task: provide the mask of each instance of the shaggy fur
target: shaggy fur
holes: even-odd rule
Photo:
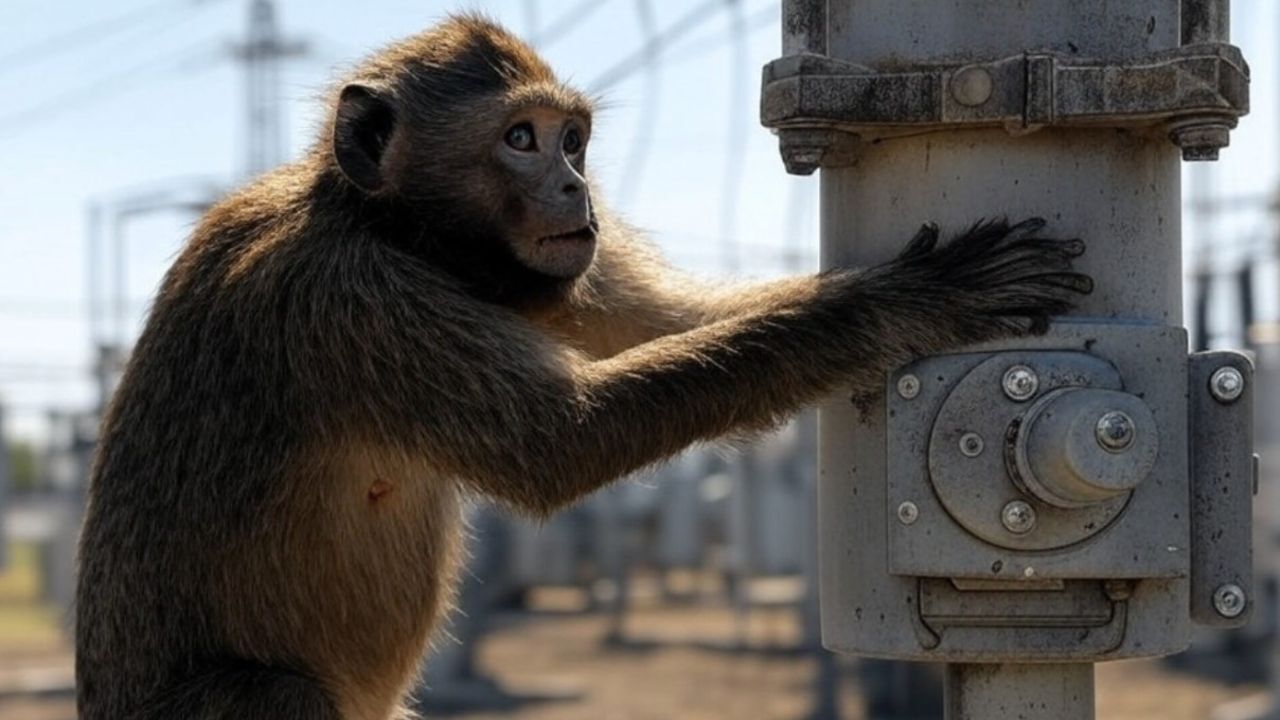
[[[405,713],[400,705],[434,626],[448,605],[459,558],[461,494],[476,492],[541,517],[630,472],[668,457],[693,443],[767,427],[837,388],[872,394],[894,365],[956,345],[1043,327],[1089,284],[1069,267],[1082,245],[1039,238],[1042,223],[986,223],[939,247],[937,229],[926,226],[895,262],[865,272],[839,271],[736,289],[698,287],[666,267],[642,239],[596,204],[598,254],[589,271],[572,281],[541,276],[516,262],[503,228],[515,198],[483,150],[501,136],[505,108],[536,104],[590,119],[586,98],[560,85],[531,48],[484,19],[464,15],[380,52],[348,78],[390,101],[364,117],[386,154],[362,188],[338,167],[331,137],[348,131],[335,119],[308,155],[233,194],[208,213],[166,277],[104,424],[81,545],[77,624],[79,710],[82,720],[163,719],[385,720]]]

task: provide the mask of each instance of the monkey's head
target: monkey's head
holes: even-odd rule
[[[463,279],[479,294],[519,303],[572,283],[590,267],[595,253],[596,225],[589,186],[585,178],[585,153],[591,129],[592,105],[584,95],[558,82],[550,67],[525,43],[482,16],[454,16],[434,28],[389,47],[366,61],[340,90],[332,117],[330,155],[343,176],[362,196],[360,204],[375,213],[374,224],[416,252]]]

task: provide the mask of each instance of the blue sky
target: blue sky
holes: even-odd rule
[[[249,0],[5,0],[0,6],[0,278],[0,401],[10,408],[11,427],[23,435],[39,434],[45,409],[86,407],[92,395],[87,373],[90,351],[85,305],[86,209],[91,201],[123,196],[132,188],[171,187],[193,177],[235,183],[245,162],[241,69],[226,57],[226,45],[242,36]],[[722,272],[721,232],[737,228],[744,274],[778,273],[789,249],[803,248],[807,268],[816,252],[815,181],[784,175],[773,138],[756,121],[760,66],[780,51],[775,1],[741,0],[750,33],[743,48],[728,43],[731,15],[719,8],[672,48],[653,76],[640,71],[610,89],[592,141],[591,161],[613,204],[650,231],[678,264],[710,273]],[[318,106],[313,99],[341,66],[373,48],[426,26],[451,9],[483,9],[521,32],[546,31],[573,9],[588,8],[580,25],[542,48],[562,76],[585,86],[642,46],[642,25],[632,0],[471,2],[368,0],[276,0],[285,34],[308,40],[312,53],[285,66],[282,85],[292,150],[311,142]],[[1210,169],[1216,194],[1234,196],[1271,192],[1280,148],[1276,140],[1274,47],[1280,2],[1235,0],[1233,36],[1254,67],[1253,114],[1243,122],[1222,162]],[[129,332],[134,332],[156,283],[193,222],[190,216],[163,214],[132,222],[128,230]],[[1214,253],[1225,267],[1240,262],[1233,247],[1270,236],[1272,224],[1255,211],[1224,218],[1221,229],[1234,240]],[[654,25],[661,31],[704,3],[699,0],[654,0]],[[104,21],[118,31],[61,44],[49,40]],[[637,152],[645,159],[638,180],[628,181],[626,169]],[[738,198],[728,217],[721,210],[726,187]],[[655,108],[653,124],[644,123],[646,108]]]

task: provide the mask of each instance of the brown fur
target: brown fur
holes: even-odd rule
[[[508,109],[534,104],[589,118],[586,99],[560,84],[530,48],[483,18],[463,16],[385,50],[356,70],[350,78],[394,99],[396,127],[380,169],[387,188],[363,193],[337,167],[327,134],[306,157],[250,184],[210,211],[167,276],[105,422],[82,541],[77,631],[79,704],[82,719],[253,718],[379,720],[395,716],[432,629],[447,607],[458,563],[460,496],[476,491],[542,517],[607,483],[697,442],[768,426],[836,388],[873,393],[893,365],[955,345],[1042,325],[1088,283],[1069,269],[1080,245],[1037,238],[1038,223],[979,225],[959,240],[936,248],[937,231],[927,227],[896,262],[866,272],[841,271],[739,289],[696,286],[667,267],[638,235],[595,203],[599,247],[594,265],[576,280],[549,279],[512,262],[501,208],[521,202],[483,156]]]

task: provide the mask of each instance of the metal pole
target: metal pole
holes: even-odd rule
[[[1091,720],[1095,719],[1094,702],[1094,674],[1092,664],[951,664],[946,667],[945,683],[946,701],[945,720],[988,720],[1023,717],[1041,720]]]
[[[1042,216],[1051,220],[1050,232],[1091,241],[1082,268],[1093,276],[1098,288],[1077,310],[1085,316],[1118,316],[1173,325],[1182,323],[1179,150],[1162,137],[1151,138],[1100,129],[1047,130],[1020,138],[996,128],[932,133],[863,146],[856,167],[824,169],[821,178],[822,267],[874,265],[891,259],[921,222],[933,220],[954,232],[983,215]],[[939,13],[936,2],[832,3],[831,14],[843,16],[842,33],[829,39],[833,56],[856,62],[876,61],[875,54],[913,56],[924,46],[941,55],[983,51],[997,57],[1064,40],[1097,43],[1081,53],[1123,54],[1131,35],[1104,36],[1106,3],[1030,3],[976,2]],[[859,564],[883,563],[884,514],[878,523],[849,523],[842,517],[852,505],[885,505],[886,419],[881,415],[863,416],[848,402],[838,398],[824,406],[821,414],[820,527],[841,534],[834,544],[864,558]],[[953,665],[947,668],[946,704],[948,720],[975,720],[1017,716],[1014,707],[1035,708],[1031,715],[1046,718],[1093,718],[1093,666]],[[823,572],[823,593],[865,598],[859,612],[824,596],[823,624],[829,637],[913,593],[914,582],[893,576],[890,587],[868,587],[875,583],[829,561]],[[1171,12],[1157,22],[1172,29],[1169,44],[1176,45],[1177,17]],[[1139,12],[1134,2],[1111,3],[1118,15]],[[903,636],[903,644],[916,645],[915,637]]]
[[[936,222],[954,234],[981,217],[1046,218],[1051,235],[1084,238],[1089,248],[1077,267],[1093,277],[1096,289],[1044,339],[1012,339],[998,349],[922,358],[895,373],[882,404],[862,408],[837,395],[821,406],[819,438],[820,588],[823,641],[832,650],[889,659],[946,662],[946,716],[954,720],[1010,717],[1093,718],[1093,662],[1176,653],[1188,646],[1192,623],[1239,627],[1252,606],[1248,554],[1251,369],[1239,354],[1217,353],[1187,357],[1182,323],[1181,160],[1214,160],[1248,105],[1248,71],[1236,48],[1227,45],[1228,0],[968,0],[786,0],[782,5],[785,56],[765,68],[761,107],[764,124],[777,130],[787,170],[804,175],[821,167],[822,267],[867,267],[890,261],[923,222]],[[1097,466],[1133,481],[1121,516],[1091,522],[1102,505],[1068,507],[1027,485],[994,454],[980,458],[982,436],[1023,439],[1038,417],[1015,405],[1036,396],[1040,376],[1063,378],[1058,362],[1107,385],[1067,382],[1063,391],[1147,412],[1142,436],[1159,443],[1158,468],[1109,455]],[[1033,525],[1020,529],[991,521],[1016,503],[1029,509]],[[1065,453],[1095,447],[1054,429],[1046,442]],[[1036,381],[1026,396],[1012,393],[1007,378],[1017,368]],[[950,437],[966,429],[980,441],[972,455]],[[1092,421],[1094,411],[1064,407],[1064,416]],[[1043,408],[1069,396],[1050,393],[1037,400]],[[1063,525],[1042,522],[1056,512]]]

